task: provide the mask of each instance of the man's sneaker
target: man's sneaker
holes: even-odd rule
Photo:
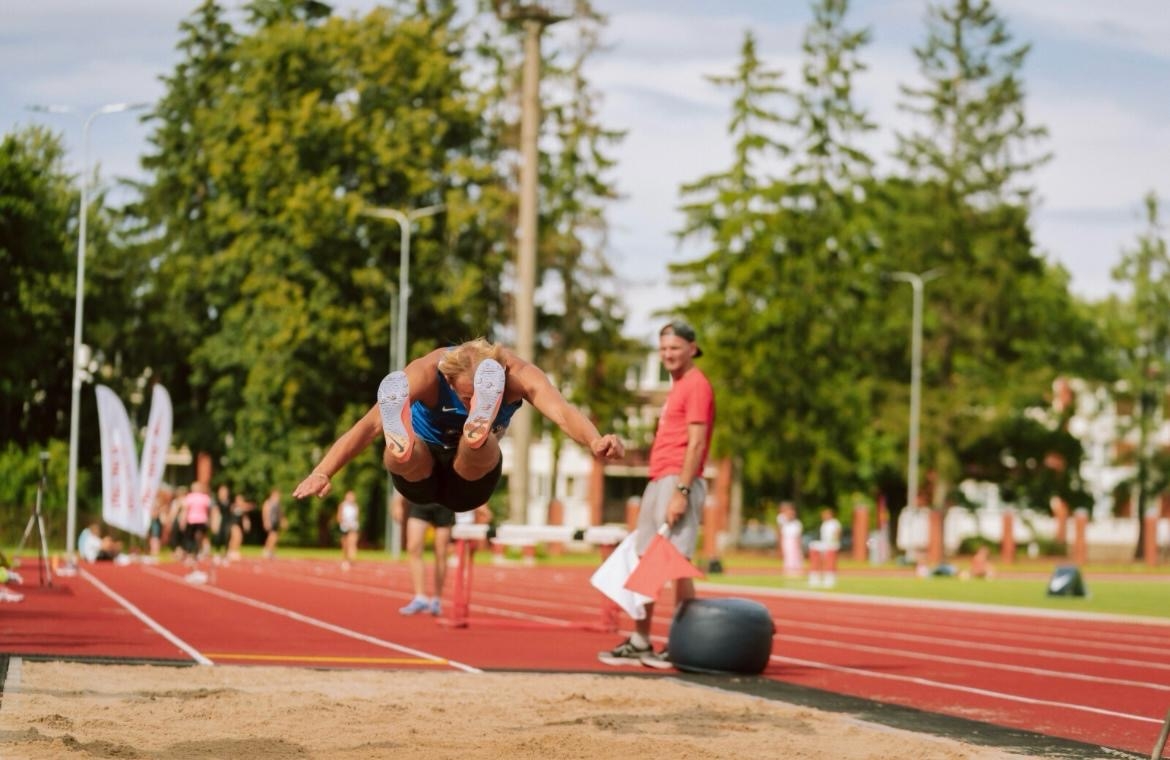
[[[436,597],[431,600],[429,606],[429,610],[431,615],[436,616],[441,616],[441,602],[440,598]]]
[[[410,603],[399,609],[400,614],[410,616],[428,610],[431,606],[429,601],[424,597],[415,597]]]
[[[377,397],[386,443],[394,457],[402,461],[407,460],[411,454],[414,438],[411,416],[408,380],[404,372],[397,371],[385,376],[378,389]]]
[[[611,650],[600,652],[597,658],[604,664],[616,666],[631,665],[641,665],[644,656],[653,654],[653,648],[649,645],[640,648],[634,644],[630,638]]]
[[[658,669],[673,669],[674,667],[669,655],[668,649],[664,648],[659,652],[652,652],[641,657],[640,661],[642,665]]]
[[[495,418],[501,405],[506,384],[506,375],[503,366],[493,359],[484,359],[477,368],[473,380],[474,391],[468,416],[463,432],[467,443],[473,448],[480,448],[490,435]]]

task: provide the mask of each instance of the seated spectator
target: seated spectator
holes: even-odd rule
[[[776,545],[776,534],[757,519],[751,517],[744,526],[739,541],[739,547],[746,549],[773,549]]]
[[[960,577],[965,580],[970,578],[983,579],[990,579],[994,577],[995,571],[993,564],[989,561],[990,551],[986,544],[978,548],[972,558],[970,569],[960,574]]]
[[[122,544],[110,536],[103,534],[99,521],[93,521],[79,534],[77,549],[81,558],[89,562],[115,560],[122,550]]]

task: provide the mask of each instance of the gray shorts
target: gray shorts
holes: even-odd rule
[[[653,537],[665,522],[665,516],[670,499],[677,491],[678,475],[668,475],[648,483],[642,498],[638,516],[636,545],[637,555],[642,556]],[[706,482],[697,477],[692,483],[688,501],[688,509],[684,517],[673,526],[668,536],[672,544],[688,559],[692,559],[696,546],[702,511],[706,500],[707,489]]]

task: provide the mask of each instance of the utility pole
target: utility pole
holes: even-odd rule
[[[519,357],[531,363],[535,357],[535,315],[534,294],[536,286],[538,177],[538,143],[540,119],[539,83],[541,66],[541,34],[546,27],[572,16],[573,3],[534,2],[530,0],[492,0],[496,13],[505,22],[521,24],[524,32],[524,55],[521,108],[521,151],[517,277],[515,296],[515,349]],[[510,499],[510,522],[523,524],[528,522],[529,456],[533,425],[531,409],[525,404],[516,414],[510,427],[513,446],[513,462],[508,484]]]
[[[891,273],[890,277],[895,280],[909,283],[913,290],[911,353],[911,386],[907,478],[907,507],[914,509],[918,506],[918,489],[919,483],[918,466],[920,442],[919,438],[921,401],[923,295],[924,287],[926,283],[941,276],[943,270],[933,269],[921,274],[901,271]]]

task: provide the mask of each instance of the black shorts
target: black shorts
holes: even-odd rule
[[[409,518],[422,520],[437,528],[449,528],[455,524],[455,512],[439,504],[432,503],[428,504],[418,504],[410,501]]]
[[[407,500],[416,504],[438,504],[456,512],[464,512],[474,510],[489,500],[499,482],[502,472],[502,455],[492,470],[478,480],[470,481],[463,478],[455,472],[452,464],[457,450],[418,440],[415,445],[426,443],[434,461],[434,469],[428,478],[418,482],[407,481],[395,473],[392,477],[395,487]]]

